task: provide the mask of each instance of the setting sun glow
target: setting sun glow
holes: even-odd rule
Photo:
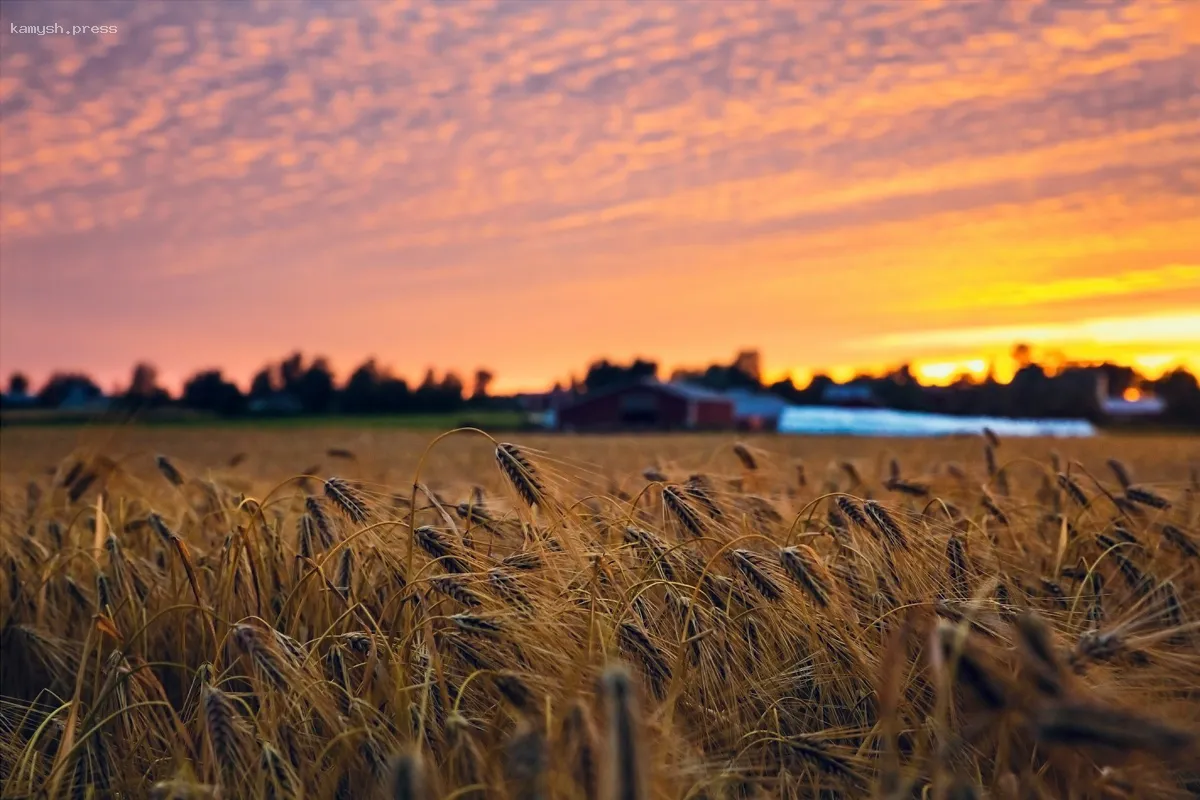
[[[692,0],[446,3],[371,0],[140,4],[127,22],[107,3],[64,0],[53,5],[75,24],[119,25],[103,38],[17,36],[9,26],[44,22],[40,3],[0,3],[0,229],[0,371],[25,370],[36,383],[55,369],[85,369],[106,386],[125,380],[134,361],[148,359],[174,388],[199,369],[217,366],[245,386],[256,369],[295,350],[326,357],[341,378],[370,357],[415,382],[430,368],[466,377],[486,366],[498,392],[540,388],[581,373],[593,358],[655,358],[664,366],[709,364],[752,346],[770,375],[881,373],[908,362],[922,382],[1012,376],[1011,348],[1022,341],[1053,362],[1115,360],[1155,375],[1180,367],[1200,371],[1199,94],[1189,76],[1200,54],[1193,3],[1103,2],[923,3],[705,3]]]

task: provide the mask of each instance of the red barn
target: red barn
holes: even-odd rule
[[[557,424],[560,429],[569,431],[628,430],[680,430],[731,429],[735,423],[734,402],[718,393],[692,386],[648,380],[585,394],[558,411]]]

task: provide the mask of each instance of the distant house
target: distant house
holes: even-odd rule
[[[1152,393],[1133,386],[1129,387],[1120,395],[1110,395],[1108,377],[1101,372],[1097,378],[1097,401],[1100,413],[1112,421],[1117,422],[1152,419],[1161,416],[1167,409],[1165,401]]]
[[[882,406],[869,384],[863,383],[849,383],[847,384],[830,384],[823,389],[820,399],[820,405],[852,408],[876,408]]]
[[[731,389],[724,395],[734,403],[734,416],[736,427],[743,430],[756,431],[773,431],[778,428],[779,420],[783,413],[790,405],[787,401],[776,395],[755,392],[744,389]]]
[[[664,383],[651,378],[585,394],[558,409],[554,419],[559,429],[573,431],[652,430],[695,430],[732,429],[735,421],[735,401],[716,392],[682,383]]]

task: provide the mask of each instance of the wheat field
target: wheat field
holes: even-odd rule
[[[772,798],[1180,798],[1200,796],[1200,646],[1196,593],[1200,583],[1200,440],[1183,437],[1110,437],[1064,442],[964,438],[913,441],[704,435],[492,438],[476,430],[433,436],[399,431],[129,428],[4,430],[0,448],[0,797],[95,798]]]

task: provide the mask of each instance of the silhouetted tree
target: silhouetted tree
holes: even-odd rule
[[[413,395],[406,381],[386,374],[379,382],[377,393],[378,413],[404,413],[412,410],[413,402]]]
[[[804,394],[797,388],[791,378],[784,378],[774,383],[767,387],[767,391],[784,399],[791,403],[798,403]]]
[[[16,397],[28,396],[30,386],[29,379],[22,373],[16,372],[9,376],[7,393]]]
[[[927,401],[925,390],[913,375],[910,364],[903,364],[882,380],[868,380],[876,397],[887,407],[901,410],[916,411],[925,409]]]
[[[1033,363],[1032,349],[1029,344],[1019,343],[1014,346],[1012,353],[1012,357],[1017,366],[1018,370],[1025,368]]]
[[[658,372],[658,362],[637,358],[627,366],[616,364],[604,359],[591,364],[584,379],[584,386],[588,392],[635,382],[640,380],[657,378]]]
[[[1200,387],[1195,376],[1181,368],[1166,374],[1151,384],[1151,388],[1161,396],[1167,407],[1167,414],[1170,421],[1176,423],[1187,423],[1200,426]]]
[[[478,402],[486,400],[489,395],[489,389],[494,379],[494,375],[490,370],[480,368],[476,370],[471,395],[472,400]]]
[[[445,374],[439,388],[447,399],[455,398],[459,401],[463,400],[464,390],[464,384],[461,378],[454,371],[450,371]]]
[[[420,412],[433,412],[439,410],[440,383],[437,379],[433,369],[429,368],[414,393],[413,400],[413,410]]]
[[[333,375],[326,358],[318,357],[289,385],[286,377],[289,373],[289,366],[285,366],[281,371],[285,376],[285,390],[295,395],[306,414],[324,414],[332,411],[335,392]]]
[[[730,367],[731,371],[737,373],[746,379],[748,383],[754,386],[761,386],[761,357],[758,350],[745,350],[738,353],[733,363]]]
[[[341,392],[341,408],[348,414],[379,413],[379,393],[380,383],[383,377],[373,357],[362,364],[352,372]]]
[[[748,390],[754,392],[762,391],[760,357],[758,350],[747,350],[738,353],[734,360],[728,364],[713,364],[703,369],[679,369],[672,373],[671,380],[694,384],[718,391],[727,391],[733,389]]]
[[[387,371],[380,368],[374,359],[369,359],[357,368],[350,376],[340,394],[340,406],[343,411],[354,414],[366,414],[403,413],[413,410],[413,398],[408,386],[404,380],[391,376]]]
[[[37,396],[38,405],[48,408],[56,408],[62,405],[67,399],[86,401],[94,400],[103,396],[100,388],[89,376],[79,373],[54,373],[40,391]]]
[[[245,410],[245,398],[236,384],[225,380],[220,369],[203,370],[190,378],[184,385],[181,401],[185,407],[211,412],[224,416],[230,416],[238,414]]]
[[[146,362],[138,362],[133,370],[129,386],[122,398],[123,405],[133,408],[153,408],[167,404],[170,400],[169,394],[158,385],[158,375],[156,367]]]
[[[1018,417],[1087,417],[1103,424],[1106,420],[1097,397],[1099,385],[1116,397],[1134,385],[1157,393],[1167,404],[1166,422],[1200,426],[1200,389],[1196,376],[1181,368],[1154,381],[1146,381],[1132,368],[1115,364],[1087,365],[1069,362],[1060,355],[1050,354],[1052,370],[1035,358],[1029,345],[1015,345],[1011,356],[1020,366],[1010,383],[999,383],[992,371],[979,382],[966,375],[944,387],[922,387],[908,365],[902,365],[881,378],[861,374],[850,383],[869,389],[870,395],[889,408],[945,413]],[[414,392],[404,380],[392,376],[372,359],[357,367],[339,391],[326,358],[308,361],[298,351],[275,363],[268,364],[256,373],[246,396],[217,369],[202,370],[187,381],[181,399],[183,405],[224,415],[241,413],[248,406],[264,412],[324,414],[339,409],[351,413],[444,413],[459,410],[467,403],[493,403],[489,395],[494,375],[483,367],[475,371],[468,399],[462,378],[450,371],[440,378],[431,367]],[[742,388],[763,392],[757,351],[743,351],[729,364],[716,363],[701,369],[675,371],[671,377],[723,391]],[[658,363],[641,357],[625,365],[602,359],[589,365],[585,379],[571,377],[571,393],[595,391],[658,376]],[[85,374],[56,372],[37,395],[36,402],[43,407],[60,407],[66,400],[82,404],[104,396],[99,387]],[[128,389],[120,395],[119,402],[138,408],[170,402],[153,366],[144,362],[135,365]],[[822,403],[832,379],[817,374],[806,388],[799,389],[789,380],[778,381],[765,389],[799,406]],[[9,377],[6,401],[29,390],[29,381],[18,372]]]
[[[429,368],[420,384],[412,395],[412,410],[423,413],[444,413],[460,409],[464,402],[462,380],[454,372],[449,372],[439,381],[433,370]]]
[[[816,374],[805,388],[799,392],[799,396],[796,401],[800,405],[820,405],[823,401],[823,397],[827,389],[835,383],[830,376],[823,374]]]
[[[253,377],[250,385],[249,396],[256,399],[264,398],[269,396],[276,392],[279,388],[271,367],[267,366],[258,371]]]
[[[300,352],[295,352],[281,361],[279,368],[279,375],[282,383],[281,390],[298,395],[298,387],[306,372],[303,357]]]

